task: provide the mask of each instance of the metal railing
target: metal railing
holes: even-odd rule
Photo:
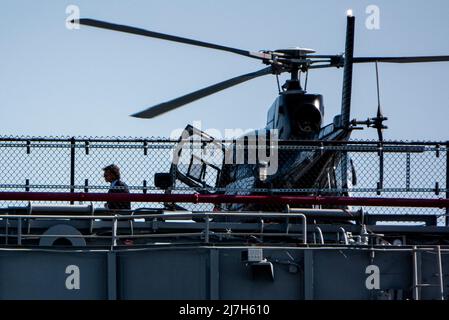
[[[232,237],[241,236],[248,237],[253,236],[288,237],[294,239],[301,236],[303,244],[307,244],[307,217],[303,214],[271,213],[215,213],[211,212],[195,213],[146,214],[142,214],[137,211],[130,210],[126,212],[115,213],[108,215],[90,215],[32,214],[29,212],[26,214],[0,214],[0,222],[4,221],[5,233],[0,236],[5,238],[5,244],[8,244],[8,238],[17,238],[17,245],[21,246],[24,239],[61,238],[106,239],[111,239],[111,251],[117,246],[117,241],[122,238],[130,239],[141,238],[164,238],[172,240],[181,237],[197,237],[204,240],[204,244],[209,244],[211,236],[220,237]],[[301,219],[302,223],[302,230],[301,234],[289,232],[288,229],[284,232],[264,232],[264,229],[257,232],[241,232],[233,231],[233,233],[213,231],[211,227],[211,222],[213,218],[218,218],[222,219],[231,218],[240,218],[260,220],[267,219],[285,219],[286,224],[290,224],[289,220],[296,218]],[[26,233],[23,232],[23,225],[25,220],[30,227],[32,219],[34,221],[41,220],[62,221],[61,223],[69,225],[68,220],[89,220],[91,227],[95,221],[101,220],[110,222],[110,226],[111,236],[100,236],[93,233],[92,226],[89,233],[85,234],[44,234],[31,233],[31,228],[28,227]],[[148,226],[146,233],[140,234],[134,234],[133,227],[134,220],[142,219],[150,225],[156,221],[169,221],[174,220],[180,222],[185,222],[194,219],[198,221],[204,221],[204,226],[200,232],[189,232],[189,228],[173,233],[155,233],[155,227]],[[129,221],[129,234],[118,235],[119,221]],[[15,229],[17,234],[10,234],[10,229]],[[16,221],[15,228],[12,227],[14,221]]]

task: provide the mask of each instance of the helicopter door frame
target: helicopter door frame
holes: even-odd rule
[[[225,151],[226,149],[223,143],[216,141],[215,138],[189,124],[186,127],[180,137],[174,150],[172,163],[170,172],[175,181],[178,180],[190,187],[195,188],[211,188],[217,186],[222,168],[210,163],[199,157],[193,154],[190,157],[189,166],[188,164],[187,172],[184,173],[179,169],[178,164],[180,158],[185,144],[191,143],[196,140],[191,139],[194,135],[199,136],[199,140],[202,150],[208,144],[214,144],[222,152],[223,158],[219,163],[223,164]],[[212,186],[207,184],[204,180],[206,176],[208,168],[211,168],[216,171],[215,185]],[[195,173],[194,174],[195,166],[200,165],[199,174]],[[202,189],[201,193],[210,193],[207,191]]]
[[[221,169],[213,164],[209,163],[201,158],[194,155],[192,155],[191,158],[187,172],[188,173],[184,176],[193,180],[203,185],[203,187],[212,187],[208,185],[207,185],[204,179],[206,175],[207,169],[209,167],[216,170],[217,172],[216,180],[215,181],[215,186],[218,182],[219,176]],[[201,165],[200,172],[199,176],[194,176],[196,175],[191,174],[194,169],[192,168],[196,165]],[[197,160],[197,163],[195,164],[195,160]]]

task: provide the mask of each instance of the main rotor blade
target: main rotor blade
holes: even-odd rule
[[[370,63],[374,62],[395,63],[412,63],[435,62],[440,62],[449,61],[449,56],[417,56],[413,57],[359,57],[353,58],[353,63]]]
[[[187,44],[203,47],[219,50],[230,52],[241,55],[253,58],[264,60],[268,60],[272,59],[272,55],[270,54],[258,52],[253,52],[220,45],[204,42],[186,38],[165,34],[151,31],[139,28],[116,24],[111,23],[92,19],[82,18],[84,19],[79,19],[79,24],[94,27],[121,32],[138,35],[172,41]]]
[[[164,113],[172,110],[194,101],[210,95],[236,85],[253,79],[257,77],[263,76],[272,73],[272,67],[270,66],[255,72],[239,76],[210,86],[188,94],[183,96],[155,106],[149,108],[143,111],[136,113],[132,115],[133,117],[144,118],[152,118]]]

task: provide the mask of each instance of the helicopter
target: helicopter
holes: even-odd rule
[[[275,75],[278,81],[278,96],[268,110],[266,126],[262,129],[247,133],[235,139],[231,146],[225,146],[207,134],[189,125],[185,129],[174,152],[174,159],[169,173],[155,174],[155,185],[170,192],[175,182],[179,181],[200,193],[221,192],[228,194],[253,194],[259,189],[297,189],[306,188],[347,190],[349,184],[355,185],[357,181],[354,165],[346,152],[298,150],[278,155],[275,168],[270,173],[271,160],[261,162],[257,154],[255,162],[227,163],[223,160],[221,168],[197,157],[191,156],[189,165],[182,167],[178,161],[184,146],[194,135],[200,136],[203,141],[214,144],[235,159],[238,143],[246,144],[250,140],[254,143],[271,141],[288,142],[300,144],[306,142],[344,142],[349,141],[352,131],[361,129],[365,126],[377,130],[379,145],[383,143],[383,131],[388,128],[383,122],[389,119],[383,115],[379,94],[378,63],[416,63],[449,61],[449,56],[363,57],[354,57],[355,18],[349,10],[347,16],[345,50],[343,54],[329,55],[317,55],[315,50],[298,47],[271,51],[267,50],[255,52],[161,33],[134,27],[85,18],[71,21],[82,25],[164,40],[228,52],[261,61],[266,66],[260,70],[229,79],[135,113],[133,117],[151,119],[200,99],[250,80],[267,75]],[[351,119],[351,102],[353,66],[360,63],[376,63],[377,92],[378,102],[376,116],[363,121]],[[323,126],[324,108],[323,95],[307,93],[307,79],[309,71],[324,68],[343,68],[343,80],[341,109],[340,114],[335,115],[332,123]],[[230,210],[250,210],[261,208],[250,205],[233,204],[224,208]],[[279,84],[279,74],[290,73],[290,78],[281,88]],[[211,170],[215,172],[215,183],[211,185],[205,179],[206,173]],[[380,187],[382,188],[383,154],[380,154]],[[301,76],[305,76],[304,88],[301,82]],[[277,132],[274,137],[270,132]]]

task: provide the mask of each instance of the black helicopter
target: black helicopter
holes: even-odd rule
[[[377,91],[379,92],[377,63],[416,63],[449,61],[449,56],[389,57],[353,57],[354,41],[355,17],[348,13],[347,19],[346,41],[344,54],[334,55],[316,55],[313,49],[298,48],[253,52],[155,32],[138,28],[90,19],[80,19],[72,23],[171,41],[224,51],[259,60],[267,66],[258,71],[238,76],[177,98],[151,107],[132,115],[141,118],[152,118],[212,94],[255,78],[271,74],[277,77],[283,73],[290,73],[290,78],[279,90],[279,95],[268,111],[266,127],[238,138],[230,147],[219,146],[226,152],[235,153],[238,141],[248,141],[248,137],[264,137],[269,140],[268,132],[276,130],[279,143],[315,141],[328,142],[348,141],[353,130],[366,126],[377,129],[380,145],[383,141],[383,130],[387,128],[383,123],[387,118],[383,116],[378,94],[377,116],[364,121],[350,120],[353,65],[360,63],[376,63]],[[177,180],[201,192],[209,193],[213,189],[228,193],[249,194],[260,188],[276,189],[327,188],[334,189],[338,187],[342,190],[347,189],[349,183],[356,184],[354,165],[345,152],[330,151],[298,151],[279,155],[276,172],[266,175],[260,174],[271,164],[263,163],[256,158],[256,163],[224,164],[220,168],[200,159],[191,158],[190,164],[184,169],[174,161],[169,175],[157,174],[155,184],[169,190]],[[323,127],[322,122],[324,112],[323,97],[318,94],[308,94],[301,84],[301,75],[305,75],[306,79],[309,71],[321,68],[343,68],[343,81],[341,113],[335,116],[332,123]],[[187,136],[182,136],[173,158],[179,158],[184,144],[195,134],[208,142],[218,144],[213,138],[190,126],[186,127]],[[205,179],[207,169],[216,171],[215,185],[208,185]],[[232,207],[227,209],[253,209],[247,205],[243,207]],[[348,172],[352,174],[352,179],[348,179]],[[380,156],[381,166],[384,159]]]

